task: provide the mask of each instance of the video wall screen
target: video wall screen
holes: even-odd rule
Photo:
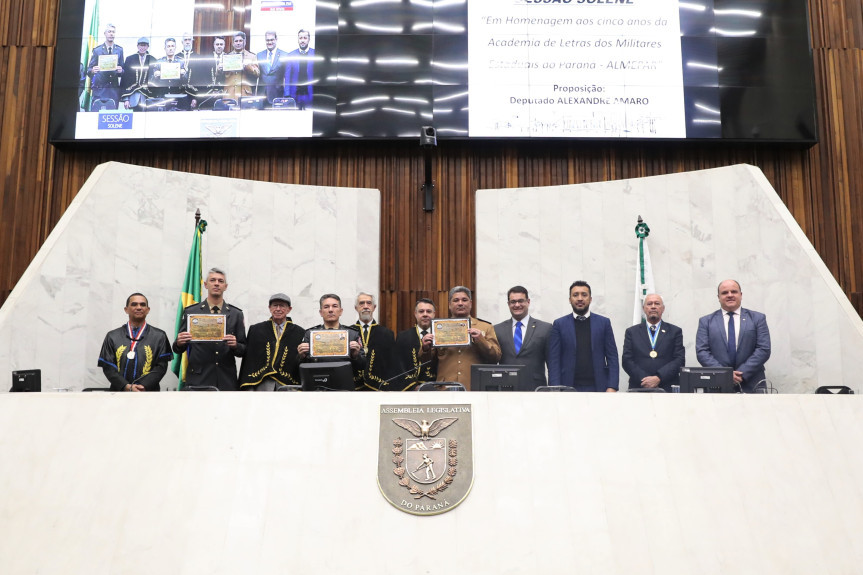
[[[816,142],[814,79],[806,0],[215,0],[62,0],[49,135],[53,142],[108,140],[188,140],[217,138],[276,139],[418,139],[421,126],[434,126],[438,138],[555,139],[765,140],[810,143]]]

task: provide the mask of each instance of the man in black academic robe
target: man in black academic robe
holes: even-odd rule
[[[281,292],[270,297],[269,306],[271,318],[263,322],[255,324],[249,328],[246,351],[240,369],[240,390],[273,391],[284,385],[299,385],[298,364],[298,346],[302,342],[305,330],[293,323],[288,315],[292,309],[290,298]]]
[[[98,362],[110,384],[111,391],[160,391],[160,381],[166,373],[168,364],[173,357],[169,341],[165,332],[147,323],[146,317],[150,310],[146,297],[136,292],[127,298],[125,311],[129,318],[126,324],[108,332],[105,337]]]
[[[437,362],[436,357],[424,364],[420,358],[423,337],[431,332],[431,322],[436,316],[436,307],[432,300],[423,298],[417,301],[415,308],[416,325],[398,333],[396,339],[396,349],[395,354],[401,376],[395,379],[382,389],[390,391],[404,391],[413,390],[416,386],[426,382],[437,381]]]
[[[136,53],[126,58],[123,66],[124,70],[121,82],[121,96],[120,100],[124,109],[146,110],[145,103],[147,98],[151,96],[149,88],[149,81],[150,67],[156,63],[156,59],[149,53],[149,38],[141,37],[138,41]]]
[[[397,374],[394,357],[395,339],[393,332],[388,328],[377,323],[372,316],[376,308],[375,296],[365,293],[360,293],[356,299],[355,308],[358,313],[359,317],[354,326],[359,332],[365,355],[368,363],[361,373],[362,384],[361,390],[386,390],[389,382],[387,380]]]

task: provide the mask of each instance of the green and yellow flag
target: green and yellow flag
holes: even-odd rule
[[[99,0],[95,0],[90,19],[89,36],[85,39],[86,43],[83,52],[82,64],[86,74],[93,51],[98,44],[99,32]],[[88,76],[85,82],[85,88],[83,92],[81,106],[84,111],[89,111],[91,99],[91,80]]]
[[[201,300],[202,280],[202,246],[201,239],[207,225],[206,220],[202,220],[196,225],[179,303],[175,325],[175,336],[186,328],[182,323],[183,312],[184,308]],[[188,349],[184,354],[175,355],[171,368],[179,380],[178,390],[182,388],[185,382],[188,362]]]

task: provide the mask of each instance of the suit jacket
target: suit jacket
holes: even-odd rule
[[[554,320],[548,342],[547,358],[550,386],[575,386],[576,352],[575,319],[571,313]],[[608,388],[619,389],[619,375],[618,354],[612,329],[609,318],[591,312],[590,317],[592,357],[596,391],[603,392]]]
[[[284,93],[286,97],[292,98],[296,101],[299,108],[304,109],[312,104],[313,94],[314,60],[315,49],[309,48],[306,55],[300,54],[299,50],[294,50],[287,55],[287,60],[285,70],[284,82],[285,88]],[[301,64],[306,67],[307,77],[307,82],[298,92],[299,73]]]
[[[267,63],[267,49],[257,53],[258,65],[260,69],[260,74],[258,86],[258,96],[265,96],[269,105],[271,105],[274,98],[279,98],[284,96],[284,90],[285,72],[288,61],[287,57],[289,53],[277,48],[274,53],[272,65]]]
[[[742,391],[749,393],[753,392],[757,384],[766,378],[764,366],[770,356],[771,348],[769,331],[764,314],[740,307],[739,311],[740,315],[740,328],[736,350],[736,363],[732,366],[727,349],[727,339],[724,322],[723,311],[719,310],[700,318],[696,338],[696,352],[699,363],[705,367],[731,367],[736,371],[741,371],[743,375]]]
[[[185,386],[215,386],[221,391],[233,391],[238,389],[237,367],[235,358],[244,356],[246,348],[246,334],[242,310],[224,301],[220,313],[226,316],[226,333],[236,336],[237,344],[233,350],[223,341],[189,342],[185,350],[180,348],[177,341],[173,342],[172,348],[175,353],[188,353],[188,365]],[[183,331],[187,329],[189,314],[206,314],[210,313],[206,298],[202,301],[184,308],[182,321]]]
[[[546,362],[547,342],[552,327],[550,323],[542,321],[530,316],[530,320],[528,325],[523,326],[522,339],[522,346],[518,354],[515,350],[513,336],[513,319],[511,318],[493,326],[501,349],[500,365],[525,365],[532,384],[524,391],[533,391],[537,387],[547,385],[546,374]]]
[[[685,349],[683,344],[682,331],[679,327],[663,321],[660,325],[655,348],[658,356],[652,359],[649,355],[651,351],[650,338],[646,324],[643,320],[641,323],[630,327],[625,331],[625,336],[622,355],[622,365],[624,370],[629,376],[629,388],[640,388],[642,379],[649,376],[658,376],[660,380],[659,387],[670,393],[672,385],[678,385],[680,368],[685,365]]]

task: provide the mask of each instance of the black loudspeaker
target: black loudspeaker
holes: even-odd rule
[[[41,392],[41,370],[35,369],[33,370],[21,370],[12,372],[12,386],[9,392]]]

